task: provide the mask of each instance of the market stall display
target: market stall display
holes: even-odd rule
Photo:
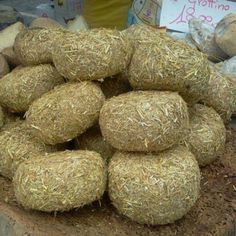
[[[39,28],[36,20],[32,27],[20,30],[15,36],[14,45],[4,46],[3,55],[10,66],[9,72],[0,79],[0,103],[2,107],[2,127],[0,133],[0,174],[13,181],[15,202],[20,209],[50,212],[63,212],[62,216],[73,214],[72,209],[83,212],[88,204],[107,201],[111,214],[119,213],[118,219],[123,215],[125,220],[139,223],[146,233],[144,225],[166,225],[167,232],[174,232],[182,227],[192,214],[201,221],[199,204],[204,201],[204,196],[211,192],[209,187],[204,195],[205,184],[214,187],[211,177],[228,166],[224,159],[224,151],[233,150],[234,141],[228,142],[225,137],[229,132],[228,123],[236,107],[236,82],[230,75],[223,75],[213,64],[208,61],[210,57],[204,53],[202,47],[194,48],[182,41],[176,40],[165,32],[143,25],[136,25],[123,31],[102,28],[94,29],[84,29],[78,32],[73,32],[60,26]],[[68,142],[72,142],[71,151],[58,151]],[[208,176],[204,171],[208,164],[214,169]],[[231,201],[232,197],[225,187],[224,195]],[[12,120],[7,118],[10,113],[15,113]],[[224,171],[231,173],[233,168]],[[153,230],[157,233],[162,228]],[[202,174],[204,182],[200,183]],[[228,215],[233,217],[231,210]],[[230,187],[235,186],[230,182]]]

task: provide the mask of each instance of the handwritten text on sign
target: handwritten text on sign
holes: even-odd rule
[[[188,32],[188,21],[193,18],[198,18],[203,20],[210,25],[214,26],[226,15],[230,13],[236,13],[236,3],[228,1],[222,0],[163,0],[162,7],[160,23],[161,26],[165,26],[169,29],[184,32]]]

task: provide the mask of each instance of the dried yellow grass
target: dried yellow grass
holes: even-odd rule
[[[20,165],[13,179],[15,193],[17,200],[24,208],[38,210],[47,212],[66,211],[83,206],[101,198],[105,190],[107,177],[105,164],[100,155],[95,152],[89,151],[67,151],[50,154],[46,158],[39,156],[35,159],[24,163]]]
[[[8,47],[4,49],[3,49],[1,53],[2,53],[3,57],[4,56],[8,63],[9,64],[13,66],[17,66],[21,64],[17,57],[16,56],[15,52],[14,51],[13,47]]]
[[[3,129],[8,126],[8,124],[16,123],[17,120],[18,122],[21,118],[21,115],[23,114],[18,114],[9,112],[7,109],[3,108],[2,108],[4,119],[4,123],[3,121],[4,125],[2,126],[2,130]]]
[[[202,103],[208,106],[213,108],[218,112],[225,123],[229,121],[231,116],[234,111],[236,111],[236,86],[235,79],[232,78],[228,76],[223,75],[215,69],[211,68],[211,75],[206,91],[205,96],[202,100]]]
[[[105,99],[100,87],[92,82],[85,81],[80,83],[68,83],[57,87],[53,90],[44,95],[33,103],[26,114],[26,121],[31,128],[35,136],[40,138],[44,142],[48,144],[54,144],[66,142],[76,137],[84,132],[98,121],[99,113]]]
[[[113,77],[111,78],[106,78],[101,84],[101,88],[104,94],[107,99],[113,97],[113,96],[117,96],[123,93],[124,93],[128,92],[132,90],[128,81],[129,80],[125,80],[118,77]]]
[[[123,152],[117,152],[112,158],[110,162],[108,171],[109,195],[112,203],[120,213],[141,224],[155,225],[159,224],[161,225],[171,223],[183,217],[191,208],[195,203],[199,196],[200,188],[200,171],[196,160],[193,154],[184,147],[176,147],[158,154],[131,153]]]
[[[14,47],[14,51],[16,55],[18,60],[24,65],[35,65],[47,63],[51,63],[52,61],[52,49],[54,45],[59,47],[62,46],[56,43],[58,42],[54,42],[55,33],[56,34],[61,34],[61,30],[56,30],[54,31],[49,29],[43,28],[33,28],[29,29],[26,29],[18,34],[15,40]]]
[[[195,156],[200,166],[204,166],[209,164],[216,160],[219,156],[223,154],[226,140],[226,129],[224,125],[223,121],[218,113],[213,109],[197,103],[194,107],[190,108],[190,131],[184,143]]]
[[[0,101],[1,105],[7,108],[13,112],[23,112],[27,111],[32,102],[40,97],[45,93],[49,91],[58,85],[64,83],[64,79],[59,74],[55,68],[49,64],[45,64],[43,65],[22,67],[14,70],[10,73],[3,77],[0,81]]]
[[[172,92],[144,91],[134,91],[136,92],[131,92],[114,97],[104,103],[104,105],[101,110],[100,115],[99,122],[102,133],[107,142],[117,149],[128,151],[143,151],[147,152],[152,151],[161,151],[174,145],[184,138],[189,125],[189,120],[187,106],[183,99],[176,93]]]
[[[0,56],[0,78],[1,78],[5,75],[9,73],[10,69],[8,64],[5,58],[1,53]]]
[[[4,125],[5,121],[5,115],[3,110],[1,106],[0,107],[0,128]]]
[[[61,25],[56,21],[50,18],[43,17],[39,17],[35,19],[31,22],[31,23],[29,27],[32,28],[36,28],[41,27],[39,28],[44,28],[48,29],[53,30],[63,29],[63,26]]]
[[[150,29],[150,27],[139,26],[138,32],[143,30],[143,34],[140,32],[134,34],[134,39],[136,40],[134,53],[128,69],[128,78],[131,85],[134,89],[147,90],[160,90],[177,91],[187,102],[192,103],[199,101],[203,93],[205,92],[210,75],[207,57],[206,55],[194,49],[185,43],[174,39],[164,33],[154,32],[154,29]],[[139,34],[140,38],[138,40]]]
[[[154,37],[158,37],[159,34],[163,32],[158,31],[155,27],[150,26],[146,24],[134,24],[127,28],[128,29],[123,30],[124,35],[129,38],[132,42],[132,43],[135,48],[143,41],[145,42],[147,40],[153,39]]]
[[[3,127],[3,129],[0,133],[0,174],[3,176],[11,179],[19,165],[23,162],[27,160],[35,158],[35,156],[40,155],[44,155],[48,152],[56,151],[56,147],[48,146],[43,143],[38,139],[33,136],[28,128],[26,127],[25,122],[21,121],[12,122],[7,125]]]
[[[100,154],[103,159],[107,162],[108,162],[113,155],[115,151],[115,149],[104,139],[98,126],[95,126],[89,129],[84,133],[77,138],[75,140],[75,145],[77,149],[94,151]]]
[[[54,48],[53,53],[53,61],[60,74],[71,80],[83,81],[84,80],[99,80],[119,73],[126,68],[130,61],[132,50],[131,44],[128,38],[126,37],[120,32],[116,30],[104,29],[95,29],[91,30],[83,30],[78,33],[64,31],[64,35],[57,38],[57,42],[59,46]]]

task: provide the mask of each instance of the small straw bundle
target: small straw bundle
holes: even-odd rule
[[[195,203],[199,196],[200,190],[200,171],[196,160],[192,153],[184,147],[179,146],[161,153],[157,154],[129,153],[123,152],[117,152],[112,158],[109,165],[109,195],[113,204],[120,213],[142,224],[147,224],[151,225],[172,223],[185,215]]]
[[[56,35],[62,34],[63,30],[52,30],[44,28],[32,28],[30,29],[26,29],[19,33],[16,38],[15,40],[14,47],[14,51],[16,55],[18,60],[24,65],[36,65],[46,63],[51,63],[52,61],[52,54],[51,56],[53,46],[56,42],[57,43],[54,39]]]
[[[156,32],[148,27],[138,26],[138,32],[140,33],[135,32],[134,37],[137,41],[132,59],[128,69],[128,78],[131,85],[134,89],[147,90],[160,90],[177,91],[187,102],[192,103],[199,101],[207,86],[210,75],[207,56],[185,44],[185,43],[175,40],[166,34]],[[148,32],[150,33],[148,38]],[[141,33],[143,29],[143,34]],[[130,32],[131,36],[132,32]]]
[[[236,109],[236,84],[234,79],[228,76],[223,75],[219,72],[216,70],[212,68],[211,71],[211,75],[206,91],[205,96],[202,100],[202,103],[206,105],[207,106],[211,107],[218,112],[225,123],[229,121],[232,114]]]
[[[106,166],[100,155],[95,152],[89,151],[67,151],[63,152],[58,152],[48,155],[47,158],[40,156],[30,161],[21,164],[16,173],[13,180],[15,193],[18,202],[27,209],[33,209],[47,212],[66,211],[83,206],[101,198],[106,188]]]
[[[197,103],[194,107],[190,108],[190,132],[186,139],[185,144],[189,149],[195,156],[200,166],[204,166],[209,164],[213,162],[218,156],[223,154],[226,140],[226,130],[223,121],[217,112],[213,109]]]
[[[92,82],[85,81],[80,83],[67,83],[57,87],[53,90],[45,94],[40,98],[33,102],[26,114],[26,121],[31,128],[35,136],[40,138],[45,143],[55,145],[53,144],[62,143],[71,140],[84,132],[95,124],[98,119],[100,110],[105,100],[105,98],[99,86]]]
[[[1,105],[7,108],[13,112],[26,112],[33,101],[39,98],[45,93],[52,89],[56,86],[64,83],[64,79],[62,78],[54,67],[49,64],[43,64],[45,65],[31,66],[23,67],[15,69],[10,73],[3,77],[0,81],[0,101]]]
[[[107,142],[117,149],[128,151],[143,151],[147,152],[154,151],[162,151],[176,144],[185,137],[187,129],[189,128],[189,121],[187,105],[181,97],[177,93],[169,92],[147,91],[134,91],[136,92],[131,92],[114,97],[104,103],[104,105],[101,110],[100,115],[99,122],[102,133]]]
[[[11,179],[19,165],[26,160],[31,159],[38,155],[44,155],[49,152],[55,151],[57,147],[48,146],[43,143],[38,139],[33,136],[30,131],[26,126],[24,122],[20,121],[12,122],[3,129],[0,134],[0,174],[3,176]]]
[[[71,80],[83,81],[84,80],[99,80],[120,73],[126,68],[130,61],[132,50],[130,41],[120,32],[116,30],[104,29],[94,29],[92,30],[81,31],[79,34],[65,31],[63,36],[59,37],[58,38],[57,42],[60,46],[54,48],[53,55],[53,61],[60,74]]]

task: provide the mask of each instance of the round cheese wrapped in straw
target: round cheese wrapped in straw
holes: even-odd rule
[[[31,66],[23,67],[15,69],[10,73],[3,77],[0,81],[0,102],[3,106],[7,108],[13,112],[23,112],[27,111],[32,102],[40,97],[45,93],[49,91],[58,85],[64,83],[64,80],[53,66],[49,64],[43,64],[45,65]]]
[[[104,192],[106,187],[106,168],[105,163],[98,153],[90,151],[83,151],[72,151],[58,152],[48,155],[47,158],[39,156],[33,160],[24,163],[19,166],[13,180],[15,193],[17,201],[26,208],[48,212],[59,211],[67,211],[72,209],[81,207],[94,201],[100,199]]]
[[[183,99],[176,93],[170,92],[146,91],[137,91],[135,92],[131,92],[114,97],[104,103],[104,105],[101,110],[100,115],[99,122],[102,133],[107,142],[117,149],[128,151],[142,151],[146,152],[155,151],[162,151],[176,144],[185,137],[189,124],[189,120],[187,106]]]
[[[226,129],[222,120],[219,114],[213,109],[197,103],[194,107],[190,108],[190,132],[186,139],[185,144],[195,156],[200,166],[204,166],[214,161],[219,155],[223,154],[225,144],[226,140]]]
[[[65,30],[64,34],[57,38],[58,47],[54,47],[53,54],[53,61],[60,74],[69,79],[79,81],[86,80],[96,80],[115,75],[123,71],[129,64],[132,52],[132,47],[128,38],[124,37],[123,33],[116,30],[106,29],[94,29],[92,30],[86,30],[79,33],[67,32]]]
[[[17,122],[12,122],[6,125],[0,133],[0,174],[3,176],[11,179],[19,165],[23,162],[27,160],[31,159],[38,155],[44,155],[49,152],[56,151],[56,147],[46,145],[38,139],[34,137],[28,128],[27,128],[25,123],[21,121],[15,121]]]
[[[195,203],[199,196],[200,188],[200,172],[197,161],[195,159],[194,155],[185,148],[180,146],[157,154],[132,153],[124,152],[117,152],[112,158],[109,165],[109,196],[113,204],[120,213],[139,223],[151,225],[172,223],[185,215]]]
[[[219,72],[216,70],[212,68],[211,71],[211,76],[207,86],[205,96],[202,100],[202,103],[206,105],[207,106],[211,107],[218,112],[225,123],[229,121],[233,112],[236,111],[236,84],[235,79],[228,76],[223,75]]]
[[[14,51],[16,55],[18,60],[24,65],[37,65],[45,63],[51,63],[52,61],[52,47],[58,42],[54,42],[55,34],[60,34],[62,30],[53,30],[45,28],[32,28],[30,29],[26,29],[18,34],[15,40],[14,47]]]
[[[68,83],[57,87],[34,102],[32,104],[26,114],[26,121],[31,128],[35,136],[39,137],[42,141],[48,144],[54,144],[66,142],[76,137],[84,132],[96,123],[98,119],[100,110],[104,102],[105,98],[99,86],[91,82],[74,83]]]
[[[187,102],[194,103],[200,100],[201,96],[205,92],[210,75],[208,64],[207,56],[193,48],[183,42],[175,40],[166,34],[162,33],[154,32],[154,30],[143,26],[138,26],[139,35],[134,29],[134,39],[136,40],[134,53],[128,69],[128,78],[131,85],[134,89],[145,90],[160,90],[177,91]],[[128,34],[132,35],[132,31]],[[140,33],[144,30],[144,34]]]

